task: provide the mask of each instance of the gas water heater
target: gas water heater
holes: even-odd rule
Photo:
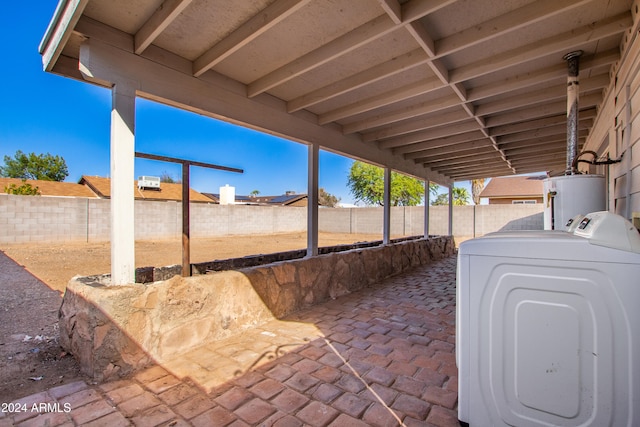
[[[605,178],[601,175],[570,175],[548,178],[543,181],[544,211],[544,230],[566,230],[571,219],[577,216],[592,212],[602,211],[606,210]]]

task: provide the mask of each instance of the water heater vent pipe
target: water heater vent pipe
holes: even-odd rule
[[[579,57],[584,53],[581,49],[567,54],[562,58],[567,61],[568,65],[567,92],[567,154],[565,175],[572,175],[578,171],[574,166],[574,161],[578,154],[578,110],[579,88]]]

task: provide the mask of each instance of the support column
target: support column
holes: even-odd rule
[[[316,256],[318,253],[318,224],[319,220],[318,211],[318,202],[319,148],[319,144],[310,144],[308,147],[308,186],[307,190],[308,194],[307,225],[307,257]]]
[[[448,200],[449,201],[448,222],[448,235],[452,236],[453,234],[453,185],[448,186],[449,191]]]
[[[390,219],[391,197],[390,195],[391,191],[391,169],[385,166],[384,171],[384,183],[383,206],[383,244],[390,244]]]
[[[190,248],[190,165],[187,161],[182,164],[182,277],[191,277]]]
[[[425,193],[424,198],[425,202],[424,215],[424,237],[427,238],[429,237],[429,220],[430,192],[430,181],[428,180],[426,181],[425,182]]]
[[[135,279],[134,186],[135,105],[135,87],[129,83],[119,83],[112,88],[111,134],[110,139],[111,209],[111,282],[115,285],[134,283]]]

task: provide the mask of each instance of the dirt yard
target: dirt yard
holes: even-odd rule
[[[0,404],[8,402],[62,384],[68,383],[83,377],[74,359],[60,348],[57,342],[58,327],[57,314],[66,285],[73,276],[110,273],[110,243],[62,243],[58,244],[0,244],[0,261]],[[306,248],[306,233],[261,235],[203,239],[191,239],[191,261],[195,263],[207,261]],[[136,267],[181,264],[181,241],[149,241],[136,243]],[[319,233],[319,246],[327,246],[364,241],[381,240],[381,235],[363,235]]]
[[[98,243],[25,244],[8,244],[0,245],[0,249],[53,289],[63,293],[67,283],[75,274],[83,276],[110,273],[110,244],[106,242]],[[196,263],[208,261],[307,248],[306,232],[281,234],[224,237],[203,239],[191,238],[191,262]],[[136,242],[136,267],[156,266],[156,267],[181,264],[181,240],[173,240]],[[319,233],[319,246],[327,246],[366,241],[381,240],[381,236],[374,234],[353,234]]]

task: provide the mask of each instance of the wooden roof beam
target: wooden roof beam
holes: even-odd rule
[[[487,127],[490,128],[497,126],[541,118],[559,115],[560,114],[566,114],[566,101],[558,101],[543,105],[515,110],[511,112],[494,115],[485,118]],[[591,94],[580,97],[580,108],[589,109],[598,105],[602,99],[602,94]]]
[[[579,45],[606,37],[619,34],[627,30],[632,24],[632,17],[630,12],[626,12],[619,15],[589,24],[579,28],[522,46],[517,48],[458,68],[451,71],[450,76],[452,82],[461,82],[475,78],[537,59],[548,55],[552,52],[565,52]]]
[[[425,94],[436,90],[442,88],[442,82],[438,79],[432,78],[421,81],[399,88],[395,88],[387,92],[368,98],[321,115],[317,118],[320,125],[325,124],[379,108],[417,96]]]
[[[444,56],[509,33],[542,20],[550,18],[574,8],[582,6],[592,0],[543,0],[534,2],[469,28],[435,42],[436,57]]]
[[[428,58],[421,49],[416,49],[368,69],[308,93],[301,96],[288,102],[287,107],[288,112],[293,112],[298,111],[352,91],[400,73],[428,62]]]
[[[450,95],[403,108],[395,112],[376,115],[374,117],[348,124],[343,126],[343,131],[345,135],[354,133],[374,127],[387,125],[396,122],[447,109],[459,105],[459,97]]]
[[[476,129],[472,129],[471,131],[453,135],[445,136],[441,138],[433,139],[422,139],[418,142],[397,147],[392,149],[394,154],[405,154],[423,151],[427,151],[444,147],[448,147],[456,144],[485,139],[484,134],[480,131]]]
[[[193,0],[165,0],[145,23],[137,32],[134,37],[134,50],[136,54],[141,54],[179,15]]]
[[[477,101],[481,99],[487,98],[511,91],[528,87],[547,82],[554,79],[559,79],[566,80],[567,70],[567,64],[563,63],[534,71],[521,75],[517,75],[505,80],[498,81],[478,87],[469,89],[467,93],[469,101]],[[611,49],[611,50],[593,55],[580,58],[580,72],[584,74],[589,71],[596,68],[609,66],[617,61],[620,57],[619,49]]]
[[[194,61],[193,68],[193,74],[197,77],[201,75],[205,72],[267,31],[297,11],[311,0],[277,0],[262,11],[254,16],[234,31],[227,37],[219,42]]]
[[[395,123],[389,126],[377,129],[373,131],[363,133],[362,137],[364,142],[368,142],[384,140],[409,134],[415,132],[439,127],[447,125],[456,125],[462,122],[469,121],[469,115],[463,110],[456,107],[434,114],[428,115],[411,120],[404,121],[400,123]]]
[[[541,90],[533,90],[525,94],[522,94],[497,101],[489,102],[476,106],[476,114],[482,116],[494,114],[534,105],[552,100],[565,99],[567,95],[566,82],[562,84]],[[610,80],[608,74],[602,74],[595,77],[581,80],[580,83],[580,91],[583,95],[589,92],[601,90],[605,88],[609,85]]]
[[[453,134],[458,135],[474,132],[481,133],[478,129],[477,124],[467,117],[467,121],[456,124],[454,133],[451,129],[451,126],[446,125],[415,132],[399,137],[379,142],[378,145],[381,148],[394,148],[405,147],[413,144],[420,143],[447,137]]]
[[[539,119],[535,119],[533,120],[490,128],[490,132],[492,136],[497,137],[514,134],[561,124],[566,124],[566,113]],[[595,108],[579,111],[579,121],[592,121],[596,116],[597,112]]]
[[[405,153],[405,158],[416,158],[441,155],[453,153],[468,149],[475,149],[484,148],[492,145],[488,139],[484,138],[477,132],[472,132],[468,134],[465,134],[466,138],[458,142],[452,142],[448,144],[439,143],[440,140],[434,141],[434,146],[430,148],[426,148],[418,149]],[[473,138],[474,135],[477,138]]]

